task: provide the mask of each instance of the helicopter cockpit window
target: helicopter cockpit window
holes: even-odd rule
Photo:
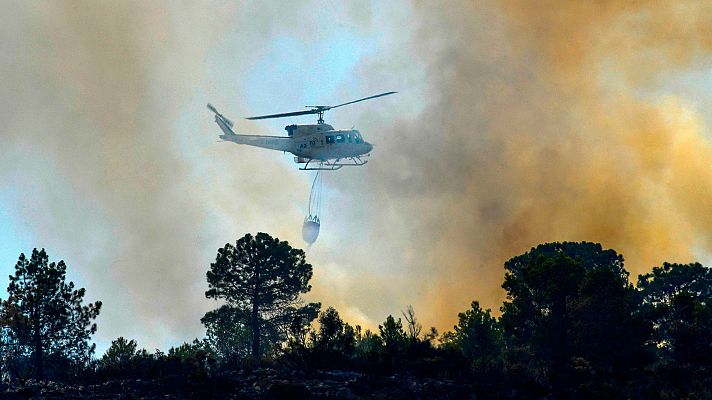
[[[334,136],[332,135],[326,135],[326,143],[329,144],[333,144],[334,142]]]
[[[352,143],[352,135],[350,134],[346,134],[347,140],[350,143]]]
[[[353,135],[355,136],[355,142],[356,144],[360,144],[362,141],[361,135],[357,133]]]
[[[336,142],[340,143],[344,143],[345,141],[345,136],[343,135],[336,135]]]

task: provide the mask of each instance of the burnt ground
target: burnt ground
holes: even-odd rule
[[[268,367],[249,371],[242,370],[221,372],[212,376],[194,377],[189,378],[176,376],[150,380],[135,379],[115,380],[91,384],[65,384],[57,382],[41,382],[30,380],[23,383],[3,384],[0,390],[0,398],[5,399],[214,399],[464,399],[473,398],[470,385],[443,378],[419,378],[409,375],[376,376],[344,371],[282,372]]]

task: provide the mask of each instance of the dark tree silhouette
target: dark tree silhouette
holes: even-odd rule
[[[668,334],[672,348],[672,360],[679,365],[692,369],[703,368],[708,369],[712,364],[712,305],[689,292],[683,292],[674,296],[670,309],[671,322],[669,327]]]
[[[314,335],[313,344],[315,349],[329,353],[337,353],[345,356],[350,357],[354,350],[355,344],[355,329],[349,324],[344,322],[340,317],[338,313],[333,307],[329,307],[325,311],[321,312],[318,319],[319,325],[319,331]]]
[[[357,325],[356,332],[356,337],[355,352],[356,356],[365,359],[372,359],[383,350],[383,339],[377,334],[368,329],[361,333],[361,327]]]
[[[505,263],[506,274],[503,286],[507,291],[507,299],[502,308],[502,323],[512,359],[525,363],[531,371],[543,371],[559,396],[567,382],[566,374],[575,369],[572,364],[590,365],[594,374],[607,378],[628,376],[629,371],[645,361],[645,344],[649,325],[639,318],[637,312],[640,302],[636,290],[628,281],[628,274],[623,265],[623,258],[612,250],[603,250],[599,243],[546,243]]]
[[[655,267],[650,273],[639,276],[638,286],[643,297],[643,312],[653,323],[654,329],[653,340],[663,362],[681,365],[689,364],[695,367],[712,363],[712,280],[712,270],[698,263],[686,264],[677,264],[665,263],[660,267]]]
[[[453,348],[461,353],[468,361],[473,371],[479,375],[486,376],[502,368],[504,359],[503,354],[504,346],[502,330],[498,322],[491,314],[491,309],[483,310],[477,301],[473,301],[470,310],[458,314],[458,324],[454,326],[454,331],[443,334],[443,347],[448,348]]]
[[[388,315],[383,325],[379,325],[380,336],[383,341],[384,349],[387,354],[395,355],[402,350],[406,341],[406,333],[404,332],[402,322],[400,318],[396,320],[392,315]]]
[[[412,305],[408,305],[405,312],[401,312],[406,322],[407,332],[408,337],[411,341],[418,340],[422,331],[422,324],[419,323],[416,317],[414,309]]]
[[[207,326],[212,323],[230,321],[248,330],[251,341],[251,355],[256,358],[265,352],[266,348],[261,342],[266,341],[272,343],[285,339],[289,330],[289,326],[296,318],[311,322],[316,316],[320,306],[317,302],[304,305],[299,296],[311,289],[309,282],[312,275],[312,266],[305,261],[305,254],[302,250],[293,248],[285,241],[281,241],[265,233],[259,233],[255,236],[248,234],[238,240],[234,246],[229,243],[219,250],[216,259],[207,273],[209,288],[205,297],[224,300],[227,304],[216,310],[207,313],[202,320]]]
[[[573,350],[576,356],[590,362],[599,374],[612,374],[623,376],[643,367],[646,362],[651,361],[652,349],[646,346],[652,330],[652,325],[640,314],[641,298],[634,286],[614,268],[596,268],[587,271],[580,283],[577,295],[571,299],[569,304],[572,323],[571,330]]]
[[[151,374],[151,363],[156,359],[144,349],[139,349],[136,340],[128,340],[123,337],[119,337],[113,341],[102,357],[96,363],[96,371],[102,376],[106,378],[120,378],[125,379],[130,377],[147,376]]]
[[[223,361],[229,363],[248,356],[251,354],[251,342],[250,317],[249,313],[245,310],[238,309],[229,305],[225,305],[206,314],[205,317],[201,320],[206,327],[206,340],[219,358]],[[270,340],[263,330],[263,336],[262,340]]]
[[[318,316],[319,328],[317,331],[311,333],[311,350],[313,361],[317,367],[335,367],[350,360],[354,353],[356,342],[356,330],[349,324],[344,322],[337,311],[332,306],[323,311]]]
[[[101,364],[114,365],[125,365],[132,361],[139,353],[136,341],[132,340],[127,340],[122,337],[120,337],[115,340],[113,340],[110,346],[100,360]]]
[[[512,348],[520,350],[525,357],[524,361],[533,369],[541,368],[552,371],[551,375],[560,376],[567,360],[571,355],[569,331],[571,324],[568,300],[576,295],[579,284],[586,270],[580,263],[562,253],[548,254],[540,249],[544,246],[540,246],[530,252],[515,258],[505,263],[506,274],[503,286],[507,291],[507,300],[503,306],[502,322]]]
[[[684,264],[664,263],[661,267],[654,267],[650,273],[639,276],[637,285],[643,296],[646,304],[656,305],[661,304],[669,304],[674,296],[683,292],[686,292],[700,298],[707,299],[712,298],[712,269],[705,267],[699,263]]]
[[[9,325],[10,335],[15,342],[30,347],[34,376],[38,379],[44,379],[44,368],[45,360],[49,355],[77,362],[86,362],[94,351],[95,345],[89,345],[89,337],[96,332],[96,325],[92,322],[98,315],[102,305],[99,301],[82,306],[85,288],[76,289],[73,282],[65,283],[66,267],[64,261],[49,263],[45,250],[34,249],[29,260],[21,253],[15,268],[15,274],[9,277],[10,281],[7,290],[9,297],[2,304],[2,319]]]

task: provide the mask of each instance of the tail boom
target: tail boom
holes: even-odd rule
[[[292,151],[292,139],[287,137],[254,135],[238,135],[233,133],[231,134],[220,135],[221,139],[239,144],[247,145],[269,149],[274,150],[290,152]]]
[[[219,137],[226,141],[274,150],[292,152],[293,143],[293,139],[288,137],[274,136],[250,135],[237,135],[233,129],[234,123],[218,112],[215,107],[208,103],[207,108],[215,114],[215,121],[224,134]]]

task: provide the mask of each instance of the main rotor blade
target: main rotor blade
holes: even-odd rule
[[[286,117],[322,113],[331,109],[363,101],[380,97],[397,93],[398,92],[393,91],[371,96],[348,102],[333,106],[306,106],[309,107],[313,107],[313,109],[304,111],[300,111],[285,113],[274,114],[245,118],[249,120],[254,120]]]
[[[331,109],[339,107],[346,105],[355,103],[363,101],[380,97],[397,93],[398,92],[392,91],[390,92],[382,93],[377,95],[371,96],[364,98],[348,102],[333,106],[329,107]]]
[[[308,110],[306,111],[301,111],[285,113],[266,115],[246,118],[246,119],[251,120],[267,119],[272,118],[277,118],[293,116],[312,114],[315,114],[319,111],[315,110]]]

